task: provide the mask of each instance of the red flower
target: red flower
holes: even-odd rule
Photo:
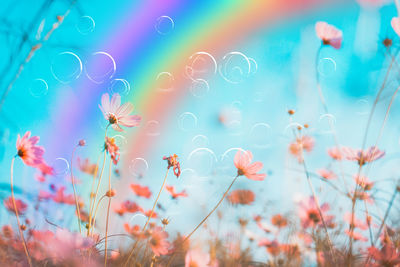
[[[138,184],[131,184],[130,186],[131,188],[137,196],[143,197],[146,198],[150,198],[152,194],[148,187],[146,186],[142,186]]]
[[[186,197],[188,196],[185,190],[182,191],[178,193],[175,192],[175,188],[172,186],[168,186],[167,184],[166,189],[166,191],[171,194],[172,198],[175,199],[179,197]]]
[[[115,139],[113,138],[106,137],[105,139],[105,143],[104,147],[106,151],[110,154],[112,160],[115,165],[118,163],[120,155],[119,151],[119,147],[115,144]]]
[[[176,154],[172,154],[174,155],[168,157],[164,156],[163,159],[163,160],[167,160],[168,164],[168,169],[172,167],[173,167],[173,172],[178,179],[181,173],[180,164],[178,160],[178,156]]]

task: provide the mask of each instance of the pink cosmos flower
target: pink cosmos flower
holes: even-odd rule
[[[339,30],[333,26],[325,22],[316,22],[315,28],[317,36],[321,39],[323,44],[326,45],[330,45],[336,49],[338,49],[341,47],[342,39],[342,31]]]
[[[19,199],[15,199],[15,203],[17,208],[18,214],[21,215],[25,213],[27,209],[27,204],[21,200]],[[4,204],[7,210],[11,212],[15,212],[15,211],[12,199],[10,196],[9,198],[8,198],[4,200]]]
[[[191,249],[186,253],[185,260],[185,267],[208,267],[210,262],[210,256],[208,253],[204,253],[201,249]]]
[[[237,173],[239,177],[243,175],[252,180],[256,180],[260,181],[265,179],[266,175],[267,174],[258,174],[257,172],[261,170],[263,168],[263,164],[261,162],[257,162],[251,163],[253,156],[251,152],[249,151],[244,152],[240,150],[239,149],[234,158],[234,164],[238,171]]]
[[[329,148],[327,152],[330,157],[335,160],[342,160],[344,158],[342,154],[343,152],[337,147],[332,147],[334,148]]]
[[[361,176],[361,174],[358,178],[356,174],[354,177],[354,178],[356,182],[364,191],[368,191],[371,190],[374,184],[373,182],[369,181],[368,177],[364,176]]]
[[[171,186],[167,185],[166,187],[166,191],[170,194],[173,199],[175,199],[179,197],[186,197],[188,196],[185,190],[184,190],[180,192],[176,192],[174,186]]]
[[[314,146],[314,138],[313,138],[310,136],[305,135],[297,139],[296,137],[296,140],[294,142],[289,145],[289,153],[296,157],[297,157],[299,163],[301,163],[303,160],[303,150],[309,152],[311,152]]]
[[[377,147],[373,146],[365,150],[358,150],[347,147],[342,148],[343,153],[346,159],[351,161],[355,161],[360,165],[364,165],[364,164],[372,162],[381,158],[385,155],[385,152],[380,150]]]
[[[391,244],[385,244],[380,250],[374,247],[369,247],[368,250],[369,254],[375,262],[374,266],[378,267],[379,266],[398,266],[399,263],[400,265],[400,251],[397,249]]]
[[[16,141],[17,154],[23,161],[26,165],[35,167],[43,162],[44,147],[36,146],[36,145],[39,141],[40,138],[37,136],[30,137],[31,133],[28,130],[22,138],[21,138],[19,134],[18,133],[17,143]]]
[[[323,225],[322,224],[322,220],[317,207],[314,197],[313,198],[312,196],[307,199],[305,199],[300,202],[299,211],[299,215],[303,228],[314,227]],[[320,206],[320,208],[324,219],[327,224],[332,224],[333,218],[333,216],[323,214],[326,212],[330,209],[329,205],[326,203]]]
[[[124,130],[120,126],[130,127],[139,126],[141,119],[141,117],[137,115],[128,115],[133,111],[134,107],[131,103],[126,103],[121,106],[121,98],[119,94],[114,94],[112,97],[110,102],[109,96],[108,92],[102,95],[101,101],[101,105],[99,107],[103,113],[105,119],[109,121],[109,123],[113,128],[114,130],[122,132]]]
[[[325,169],[321,169],[317,171],[317,175],[318,174],[322,177],[328,180],[337,178],[336,174],[333,171]]]
[[[64,192],[66,188],[63,186],[59,187],[54,195],[52,195],[52,200],[57,203],[71,205],[75,205],[75,200],[73,195],[71,194],[65,194]]]
[[[150,237],[150,239],[149,243],[151,248],[153,252],[156,256],[165,255],[169,252],[168,248],[170,247],[170,243],[167,241],[168,233],[162,230],[162,227],[158,226],[148,230],[146,234]]]
[[[399,37],[400,35],[400,18],[396,17],[394,17],[393,19],[392,17],[391,24],[391,25],[393,29]]]

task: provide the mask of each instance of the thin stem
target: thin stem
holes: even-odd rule
[[[90,197],[89,214],[89,218],[91,218],[92,213],[92,209],[95,208],[91,206],[95,204],[93,201],[94,194],[94,190],[95,180],[97,176],[99,163],[101,154],[100,154],[97,161],[95,171],[93,175],[92,186],[91,185]],[[90,226],[90,219],[89,219],[87,232],[87,236],[89,236]]]
[[[208,214],[194,229],[190,234],[186,236],[184,240],[182,242],[179,248],[181,248],[186,241],[195,233],[197,229],[201,227],[201,226],[213,213],[219,206],[225,198],[229,192],[231,188],[239,176],[240,175],[236,175],[236,176],[231,183],[225,192],[222,197],[216,205]],[[174,251],[169,260],[166,266],[167,267],[170,265],[176,253],[176,251]]]
[[[330,249],[330,252],[333,260],[335,261],[335,255],[333,249],[333,245],[330,237],[329,234],[325,220],[320,206],[319,201],[316,194],[308,172],[307,167],[303,156],[302,158],[303,160],[302,161],[308,184],[312,193],[318,212],[320,217],[327,237]]]
[[[108,240],[107,236],[108,234],[109,216],[111,201],[112,198],[111,193],[111,174],[112,164],[112,160],[110,160],[109,171],[109,187],[108,185],[109,191],[108,190],[109,197],[107,212],[106,222],[105,237],[105,249],[104,262],[104,266],[106,267],[107,265],[107,244]]]
[[[94,214],[92,225],[91,230],[92,230],[91,234],[93,235],[93,232],[95,227],[96,217],[98,210],[99,206],[101,202],[106,196],[107,195],[103,195],[99,200],[96,206],[96,208]]]
[[[147,226],[149,223],[150,219],[151,219],[154,212],[155,208],[165,184],[168,176],[169,170],[169,168],[167,168],[167,171],[162,185],[155,201],[153,205],[153,207],[149,216],[143,228],[142,227],[142,232],[144,232],[145,231]],[[127,260],[124,265],[125,267],[127,264],[130,260],[137,245],[138,241],[139,240],[137,240],[134,245],[130,252],[130,253]]]
[[[25,239],[22,231],[20,222],[17,208],[14,195],[13,178],[13,169],[15,158],[14,156],[11,162],[10,175],[11,176],[10,180],[11,192],[11,196],[13,204],[14,210],[16,217],[19,233],[21,238],[23,247],[28,261],[29,266],[31,267],[33,266],[32,263],[27,247]]]
[[[90,228],[91,228],[93,224],[91,223],[93,222],[95,217],[93,219],[92,216],[93,211],[97,198],[97,197],[99,190],[104,169],[106,160],[106,155],[107,151],[108,150],[104,149],[104,152],[102,168],[100,173],[99,180],[97,186],[95,195],[93,196],[94,200],[91,212],[89,212],[89,224],[88,231],[90,234]],[[107,136],[107,131],[110,124],[108,124],[105,130],[105,133],[104,142]]]
[[[77,195],[76,193],[74,177],[73,172],[73,159],[74,153],[76,149],[77,146],[75,146],[72,152],[71,159],[71,165],[70,169],[71,173],[71,181],[73,189],[74,197],[76,206],[76,210],[78,218],[78,222],[79,232],[82,233],[81,230],[81,221],[80,212]]]

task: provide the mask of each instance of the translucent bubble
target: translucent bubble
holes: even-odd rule
[[[115,61],[111,55],[105,52],[99,51],[101,52],[96,52],[92,54],[90,60],[86,62],[85,67],[85,71],[86,75],[89,79],[95,83],[100,84],[112,78],[116,71],[116,65]]]
[[[172,74],[168,72],[162,72],[158,74],[156,79],[157,83],[157,90],[164,92],[168,92],[173,90],[174,86],[174,78]]]
[[[210,54],[206,52],[196,52],[196,53],[190,56],[187,64],[185,70],[186,68],[186,74],[189,78],[193,80],[202,79],[206,79],[212,75],[217,73],[217,62],[214,57]]]
[[[110,84],[110,91],[112,94],[117,93],[121,95],[122,96],[127,96],[130,90],[130,86],[129,82],[124,79],[113,79]]]
[[[208,176],[212,174],[214,170],[214,168],[217,162],[217,158],[212,150],[211,150],[207,148],[197,148],[190,153],[188,157],[187,164],[188,167],[196,172],[196,174],[202,177]]]
[[[320,116],[318,123],[318,128],[320,133],[323,134],[332,134],[333,132],[333,128],[336,123],[336,119],[334,115],[330,114],[324,114]]]
[[[197,128],[197,118],[193,113],[189,112],[184,112],[184,113],[180,115],[178,122],[179,126],[180,129],[184,131],[191,131]]]
[[[51,166],[52,166],[54,170],[54,174],[57,176],[61,176],[67,174],[67,173],[69,170],[69,164],[67,160],[63,158],[59,157],[61,158],[56,158]]]
[[[323,76],[328,77],[332,75],[336,72],[336,62],[331,58],[323,58],[319,60],[318,66],[318,70],[319,74]]]
[[[230,52],[223,57],[222,62],[219,67],[219,72],[223,79],[230,83],[236,84],[241,82],[245,80],[249,76],[251,69],[251,64],[249,60],[243,53],[239,52]]]
[[[258,69],[258,65],[256,61],[252,58],[248,57],[248,59],[250,63],[250,75],[254,75],[257,71]]]
[[[266,123],[257,123],[252,126],[252,127],[249,134],[249,139],[253,146],[256,148],[264,149],[269,147],[270,145],[270,134],[271,126]]]
[[[174,22],[171,17],[167,16],[163,15],[165,16],[159,16],[161,17],[157,18],[155,25],[155,28],[158,33],[162,35],[166,35],[170,33],[174,28]]]
[[[37,98],[41,97],[47,94],[48,92],[48,85],[46,81],[42,79],[36,79],[32,81],[29,88],[29,91],[31,95]]]
[[[83,68],[81,59],[77,55],[72,52],[67,51],[58,54],[52,61],[51,66],[51,71],[53,75],[59,82],[64,83],[68,83],[80,77]]]
[[[81,16],[76,24],[76,28],[80,34],[86,35],[92,32],[94,32],[93,31],[95,27],[95,22],[92,17],[88,16]]]
[[[131,226],[134,225],[144,225],[146,222],[148,218],[144,215],[140,213],[136,213],[134,214],[130,217],[128,221]]]
[[[145,126],[145,131],[148,136],[159,136],[160,134],[160,125],[158,121],[154,120],[151,120],[147,122]]]
[[[198,97],[200,98],[205,96],[209,91],[209,85],[207,81],[203,79],[195,79],[197,80],[193,80],[190,87],[190,90],[193,96]]]
[[[247,154],[247,153],[244,149],[240,148],[230,148],[227,150],[221,155],[220,160],[218,166],[219,170],[224,174],[230,175],[231,176],[236,175],[237,171],[237,170],[234,164],[234,158],[238,151],[240,151],[246,155],[248,155],[248,156],[250,160],[250,154]]]
[[[149,167],[147,161],[143,158],[136,158],[132,160],[129,166],[129,170],[132,175],[137,178],[141,178],[145,176],[146,172],[147,172]]]
[[[229,134],[233,136],[239,136],[243,134],[243,131],[242,122],[237,120],[233,120],[226,124],[227,129],[229,130]]]
[[[209,141],[207,137],[203,135],[196,135],[196,136],[192,138],[192,143],[197,147],[207,147],[209,145]]]
[[[359,99],[355,104],[357,111],[356,110],[357,115],[364,116],[368,115],[369,113],[370,106],[368,101],[365,99]]]
[[[120,154],[124,154],[126,152],[127,148],[127,144],[128,144],[127,140],[124,136],[120,135],[115,135],[111,137],[115,140],[115,144],[119,147],[120,153]]]

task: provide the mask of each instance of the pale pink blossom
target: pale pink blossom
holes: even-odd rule
[[[333,148],[329,148],[327,152],[330,157],[335,160],[342,160],[344,158],[342,153],[344,153],[337,147],[331,147]]]
[[[261,170],[263,168],[263,164],[261,162],[257,162],[251,163],[253,156],[251,152],[249,151],[244,152],[240,150],[239,149],[234,158],[234,164],[238,171],[239,176],[243,175],[252,180],[256,180],[260,181],[265,179],[266,175],[267,174],[258,174],[257,172]]]
[[[353,221],[352,218],[352,214],[349,212],[347,212],[344,216],[344,222],[345,220],[348,224],[352,224],[353,228],[358,228],[362,230],[364,230],[368,229],[368,225],[366,221],[364,223],[362,220],[358,219],[354,216]]]
[[[312,196],[307,199],[301,200],[299,206],[299,215],[303,228],[314,227],[323,225],[322,224],[322,219],[319,213],[317,205],[315,200]],[[325,213],[330,209],[329,205],[326,203],[322,205],[321,205],[320,209],[324,218],[323,218],[327,224],[331,224],[333,219],[333,216],[324,214]]]
[[[342,31],[339,30],[333,26],[325,22],[316,22],[315,28],[317,36],[321,39],[323,44],[326,45],[330,45],[336,49],[338,49],[341,47],[342,39]]]
[[[325,169],[321,169],[317,171],[317,175],[318,174],[322,177],[328,180],[337,178],[337,176],[333,171]]]
[[[40,138],[37,136],[30,137],[31,133],[28,130],[22,138],[21,138],[19,134],[18,133],[17,143],[16,141],[17,154],[23,161],[26,165],[35,167],[42,163],[43,161],[44,148],[36,145],[39,141]]]
[[[24,214],[26,212],[27,208],[28,207],[26,203],[19,199],[15,199],[15,202],[18,213],[20,215]],[[4,204],[7,210],[11,212],[15,212],[14,205],[12,199],[12,197],[10,197],[4,200]]]
[[[391,21],[391,25],[393,29],[399,37],[400,35],[400,18],[398,17],[393,17]]]
[[[210,262],[210,256],[209,254],[204,252],[200,249],[191,249],[186,253],[185,260],[185,267],[194,267],[192,266],[199,267],[208,267]]]
[[[114,130],[122,132],[124,130],[120,126],[130,127],[139,126],[141,119],[141,117],[137,115],[130,115],[134,108],[132,104],[128,102],[122,105],[121,104],[121,98],[119,94],[114,94],[111,99],[111,102],[108,92],[102,95],[100,108],[103,113],[104,117],[109,123],[113,128]]]
[[[149,235],[150,239],[149,243],[151,248],[153,252],[156,256],[165,255],[168,253],[170,245],[171,244],[167,241],[168,233],[162,230],[162,229],[163,228],[158,226],[148,230],[147,235]]]
[[[361,166],[367,163],[368,163],[372,162],[381,158],[385,155],[385,152],[380,150],[377,147],[373,146],[365,150],[360,150],[354,149],[347,147],[342,148],[343,155],[344,155],[346,159],[351,161],[355,161]]]

